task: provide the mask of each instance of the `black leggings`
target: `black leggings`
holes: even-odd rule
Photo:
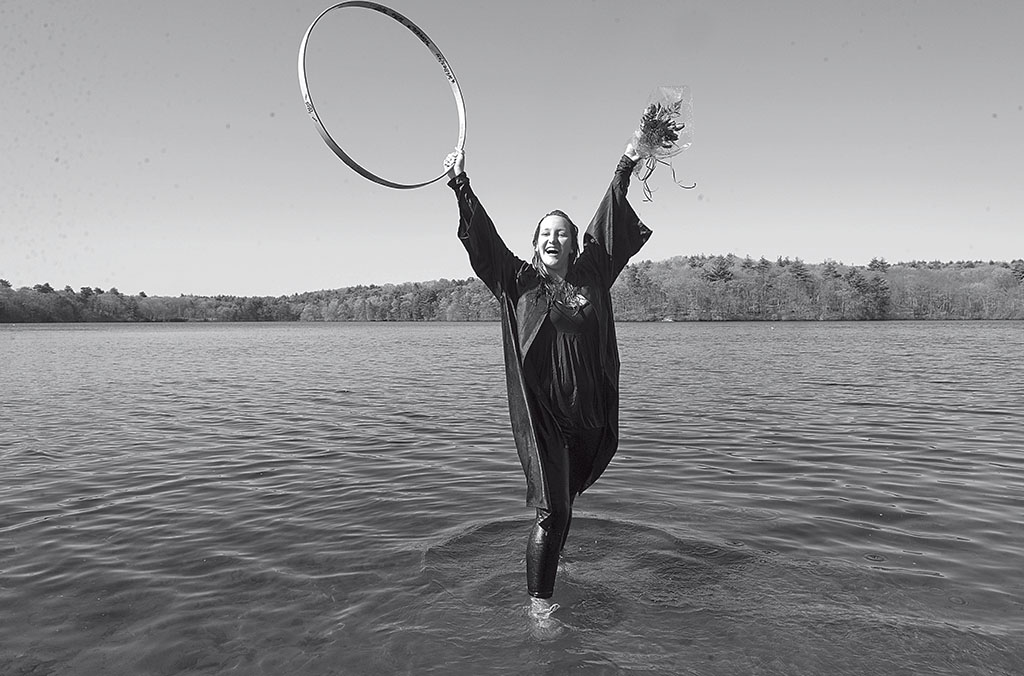
[[[597,446],[600,430],[583,430],[575,434],[566,435],[566,444],[552,457],[547,458],[544,465],[548,491],[548,509],[539,509],[527,543],[527,586],[530,596],[545,599],[550,598],[553,594],[559,556],[566,541],[572,517],[573,502],[583,483],[589,475],[593,454]]]

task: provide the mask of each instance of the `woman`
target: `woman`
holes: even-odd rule
[[[628,261],[644,244],[652,232],[641,222],[626,198],[630,175],[639,157],[630,143],[619,162],[612,181],[579,247],[577,227],[564,212],[554,211],[542,217],[533,235],[533,261],[527,264],[508,250],[471,188],[462,153],[453,153],[447,160],[449,184],[456,194],[460,215],[458,235],[467,250],[473,269],[499,301],[502,315],[504,355],[510,417],[518,453],[527,481],[527,503],[538,511],[527,545],[527,584],[533,618],[546,619],[558,606],[551,603],[558,559],[568,533],[574,499],[599,478],[617,449],[619,362],[610,295],[611,285]]]

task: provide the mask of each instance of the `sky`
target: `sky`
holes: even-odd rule
[[[697,188],[678,189],[664,166],[652,176],[653,201],[646,202],[635,180],[629,199],[654,234],[636,260],[703,254],[845,262],[1024,258],[1024,40],[1024,2],[664,0],[521,1],[389,0],[437,43],[461,84],[467,111],[466,172],[508,247],[526,259],[536,221],[558,207],[585,228],[651,92],[660,85],[688,85],[693,97],[693,146],[673,160],[677,178]],[[174,2],[6,0],[0,7],[0,277],[18,287],[47,282],[56,288],[91,286],[152,295],[279,295],[357,285],[464,278],[473,274],[457,237],[457,205],[444,180],[412,191],[381,187],[359,176],[330,152],[307,115],[298,84],[297,53],[306,28],[331,3],[309,0],[262,2],[178,0]],[[457,114],[448,82],[428,51],[402,26],[367,9],[345,8],[329,12],[311,35],[307,63],[311,94],[332,135],[362,165],[392,180],[415,182],[435,177],[457,138]]]

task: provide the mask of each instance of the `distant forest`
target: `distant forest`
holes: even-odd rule
[[[621,321],[868,320],[1024,319],[1024,261],[915,261],[892,264],[876,258],[867,266],[846,265],[829,259],[817,265],[786,257],[774,260],[729,256],[681,256],[658,262],[643,261],[627,265],[612,289],[615,316]],[[116,289],[89,287],[56,289],[46,282],[16,289],[6,280],[0,279],[0,323],[48,322],[305,321],[486,321],[499,319],[497,303],[477,278],[360,286],[275,297],[191,296],[168,297],[124,294]]]

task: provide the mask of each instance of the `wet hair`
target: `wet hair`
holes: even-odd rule
[[[532,239],[532,243],[534,251],[532,264],[542,276],[547,277],[548,275],[546,269],[542,263],[536,248],[539,237],[541,226],[544,220],[550,216],[557,216],[563,219],[569,224],[570,232],[570,238],[572,245],[572,251],[569,260],[569,266],[572,266],[579,254],[579,244],[578,239],[579,233],[578,228],[565,212],[557,209],[547,213],[539,220]]]
[[[534,250],[532,264],[540,277],[540,289],[542,293],[535,300],[539,299],[544,296],[568,306],[573,307],[577,306],[580,295],[579,287],[551,276],[542,261],[536,247],[539,237],[542,221],[550,216],[557,216],[565,220],[569,225],[572,250],[569,260],[570,269],[579,255],[579,235],[578,228],[565,212],[556,209],[544,215],[538,223],[533,236],[532,242]]]

